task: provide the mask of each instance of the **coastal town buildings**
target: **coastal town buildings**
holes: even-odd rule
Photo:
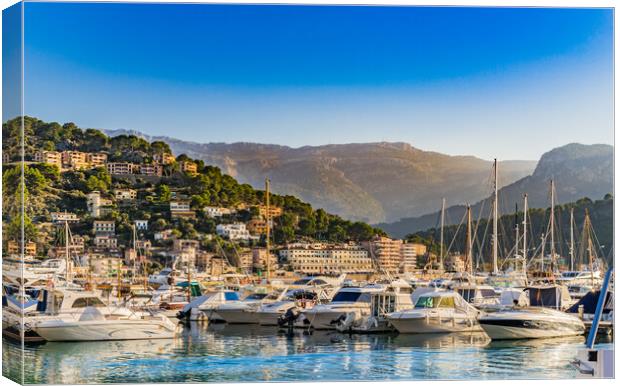
[[[163,165],[169,165],[175,162],[177,160],[176,159],[172,154],[168,153],[162,153],[158,154],[155,154],[153,158],[155,162],[160,164]]]
[[[66,222],[72,223],[80,221],[77,215],[78,214],[67,212],[53,212],[49,214],[53,223],[62,224]]]
[[[366,273],[374,271],[372,261],[367,250],[355,243],[343,244],[328,244],[316,243],[314,244],[302,244],[290,245],[286,248],[280,250],[279,255],[280,259],[290,265],[294,271],[306,274],[328,274],[351,273]]]
[[[399,271],[402,259],[401,248],[403,241],[382,236],[377,236],[372,239],[363,243],[364,247],[369,253],[372,259],[376,261],[378,268],[384,272],[395,273]]]
[[[258,207],[259,215],[264,218],[267,218],[268,213],[270,218],[278,217],[282,215],[282,208],[274,206],[270,206],[268,210],[265,205],[259,205]]]
[[[401,267],[403,272],[414,272],[417,268],[417,262],[419,257],[425,255],[427,251],[426,245],[419,243],[408,243],[406,242],[401,244],[401,250],[402,260]]]
[[[236,223],[232,224],[218,224],[216,227],[216,233],[220,236],[228,238],[230,240],[244,240],[242,241],[258,240],[259,238],[250,234],[250,232],[246,229],[246,225],[243,223]]]
[[[202,209],[203,210],[206,216],[210,218],[217,218],[221,217],[225,215],[230,215],[236,212],[228,208],[222,207],[207,206]]]
[[[7,243],[7,254],[12,255],[21,254],[21,242],[15,241],[10,239]],[[35,256],[37,253],[37,246],[35,242],[28,241],[30,242],[26,242],[24,249],[24,254],[28,256]]]
[[[141,231],[149,230],[148,229],[148,220],[134,220],[134,223],[136,230]]]
[[[195,162],[189,161],[183,161],[179,163],[180,170],[190,175],[196,175],[197,173],[197,165]]]
[[[189,201],[179,200],[170,201],[169,207],[170,209],[171,218],[195,218],[195,212],[190,209],[190,205]]]
[[[122,189],[114,189],[113,191],[115,199],[119,201],[131,201],[136,199],[137,197],[137,191],[133,189],[124,188]]]

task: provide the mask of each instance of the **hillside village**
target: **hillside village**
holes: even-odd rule
[[[390,239],[381,231],[361,222],[350,222],[304,203],[294,197],[269,194],[269,206],[266,192],[241,184],[218,169],[183,155],[173,155],[165,142],[150,142],[128,134],[111,138],[94,129],[82,130],[73,124],[46,123],[27,116],[25,132],[24,175],[25,181],[25,254],[36,258],[67,258],[67,251],[76,267],[101,276],[114,276],[119,268],[126,274],[152,273],[175,262],[195,267],[196,271],[216,275],[228,272],[264,275],[266,270],[276,275],[303,274],[350,274],[369,275],[376,272],[393,273],[413,271],[426,262],[427,248],[426,244]],[[3,127],[3,137],[13,139],[5,142],[3,153],[3,177],[5,184],[5,253],[10,256],[20,252],[16,222],[22,218],[19,212],[19,122],[9,121]]]

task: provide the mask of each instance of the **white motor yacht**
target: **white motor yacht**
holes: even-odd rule
[[[236,302],[240,300],[238,293],[231,290],[216,290],[218,291],[209,292],[194,299],[183,307],[177,314],[178,319],[194,321],[224,322],[224,320],[217,311],[217,308],[222,305],[231,302]]]
[[[528,307],[524,308],[516,308],[512,310],[506,310],[482,315],[479,319],[480,325],[492,340],[513,339],[546,338],[552,338],[579,335],[583,334],[585,328],[583,322],[574,315],[552,309],[540,307]]]
[[[321,304],[309,309],[301,311],[314,329],[336,329],[336,325],[349,314],[355,314],[359,316],[368,316],[371,312],[371,295],[386,291],[386,285],[378,284],[373,284],[362,287],[346,287],[339,290],[328,304]]]
[[[295,327],[304,327],[308,325],[302,312],[313,307],[318,303],[326,300],[327,294],[319,288],[309,289],[300,288],[286,291],[281,300],[261,305],[254,314],[254,316],[260,325],[269,326],[276,326],[280,325],[291,324]]]
[[[413,309],[396,312],[387,315],[388,321],[401,333],[439,333],[456,332],[479,331],[481,330],[477,320],[479,312],[456,292],[448,291],[438,291],[423,294],[419,297]]]
[[[286,292],[286,288],[284,288],[270,293],[253,293],[242,300],[229,302],[219,305],[216,309],[217,314],[227,323],[232,324],[248,324],[259,323],[256,313],[261,306],[281,301]]]
[[[370,308],[360,307],[341,316],[336,324],[336,329],[342,332],[346,331],[351,332],[364,333],[392,331],[394,329],[385,316],[390,313],[413,307],[412,296],[412,286],[407,282],[403,280],[396,280],[385,286],[383,291],[371,294],[370,304]]]
[[[86,307],[81,314],[64,315],[39,321],[33,324],[33,330],[47,341],[96,341],[173,338],[176,330],[176,325],[162,315],[155,316],[143,314],[136,314],[127,309],[119,309],[113,314],[105,315],[96,307]]]

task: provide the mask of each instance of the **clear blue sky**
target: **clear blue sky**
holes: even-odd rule
[[[89,4],[27,3],[25,7],[25,110],[28,115],[59,122],[72,121],[82,127],[135,129],[151,134],[204,142],[250,141],[294,146],[377,141],[404,141],[420,148],[453,154],[471,154],[490,159],[537,159],[543,152],[569,142],[613,143],[613,15],[610,9],[560,9],[260,6],[161,4]]]

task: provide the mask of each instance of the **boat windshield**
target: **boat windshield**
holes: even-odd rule
[[[418,300],[414,308],[455,308],[455,302],[453,297],[439,297],[422,296]]]
[[[341,291],[336,294],[332,300],[332,302],[370,302],[370,297],[368,293],[355,292]]]
[[[245,300],[259,300],[263,299],[267,297],[267,294],[263,293],[253,293],[246,297]]]
[[[85,298],[79,298],[74,301],[71,308],[99,307],[105,307],[105,305],[99,298],[93,297],[89,297]]]
[[[240,300],[238,294],[235,292],[225,292],[224,294],[226,302],[227,301],[236,301]]]
[[[304,278],[306,279],[301,279],[297,280],[292,283],[294,285],[304,285],[308,283],[313,279],[309,278]]]

